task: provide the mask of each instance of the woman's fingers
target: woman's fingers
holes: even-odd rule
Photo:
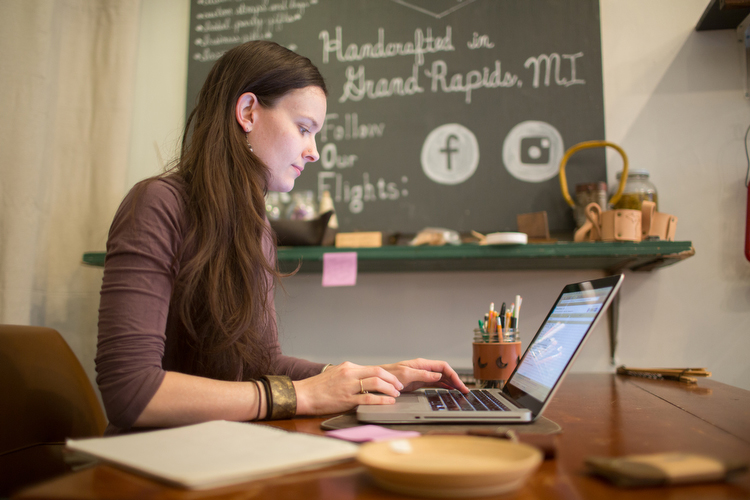
[[[326,414],[348,410],[359,404],[393,404],[401,392],[427,386],[455,388],[465,392],[469,392],[454,370],[446,362],[421,359],[416,359],[380,366],[363,366],[348,362],[330,367],[322,373],[313,377],[294,382],[297,392],[298,410],[299,414]]]
[[[376,394],[369,393],[358,396],[357,404],[380,405],[395,404],[396,400],[394,397]]]
[[[394,384],[378,377],[360,378],[360,395],[358,395],[356,404],[367,404],[374,405],[395,404],[396,397],[400,396],[400,392],[394,387]],[[404,388],[396,378],[395,382],[398,386]]]
[[[355,378],[359,380],[370,378],[377,378],[389,384],[398,391],[402,390],[404,387],[399,378],[385,369],[379,366],[362,366],[347,362],[346,362],[339,365],[343,373],[340,375],[344,378]]]
[[[380,392],[390,393],[395,390],[396,392],[403,390],[404,386],[398,377],[381,367],[377,366],[368,366],[365,374],[370,376],[367,378],[372,378],[376,379],[375,385],[377,385],[378,389],[384,387],[385,383],[391,387],[390,392],[380,390]]]
[[[440,380],[464,392],[468,391],[468,390],[461,380],[457,373],[446,362],[430,360],[419,359],[414,361],[417,365],[417,367],[439,373],[441,374]]]
[[[404,387],[397,377],[381,367],[373,366],[361,366],[349,362],[345,362],[337,366],[332,366],[322,373],[313,377],[293,382],[297,393],[298,414],[326,414],[349,410],[359,404],[393,404]]]
[[[360,392],[363,393],[377,392],[394,397],[400,396],[400,391],[397,390],[392,383],[387,382],[381,378],[375,377],[369,377],[371,378],[360,379]],[[400,382],[396,381],[400,384]]]
[[[407,390],[413,390],[426,385],[436,385],[441,381],[442,377],[441,373],[418,369],[408,368],[404,372],[408,381],[406,384]]]
[[[393,373],[403,382],[407,390],[413,390],[426,385],[441,385],[446,384],[463,392],[468,392],[468,390],[456,373],[446,362],[422,359],[409,360],[389,365],[384,365],[384,368]]]

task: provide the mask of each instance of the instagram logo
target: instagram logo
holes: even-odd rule
[[[543,182],[553,178],[557,175],[564,150],[562,137],[555,127],[545,122],[537,121],[524,121],[513,127],[504,140],[502,155],[505,168],[514,178],[527,182]]]
[[[537,136],[539,137],[530,137],[522,138],[520,146],[521,158],[521,162],[527,164],[545,164],[549,163],[550,153],[550,147],[551,141],[546,137]]]

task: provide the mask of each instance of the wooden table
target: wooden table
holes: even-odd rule
[[[706,454],[722,459],[740,459],[750,463],[750,392],[707,379],[692,386],[675,382],[623,377],[609,374],[574,374],[567,378],[545,415],[562,426],[563,431],[557,438],[557,454],[555,459],[547,460],[518,493],[498,498],[535,499],[600,499],[615,500],[623,498],[654,499],[733,498],[750,498],[750,473],[745,473],[729,483],[715,483],[676,487],[629,490],[615,488],[587,474],[583,460],[590,456],[614,456],[671,451],[681,451]],[[341,465],[202,492],[180,490],[104,465],[72,473],[22,491],[14,499],[167,499],[171,500],[215,498],[228,499],[408,499],[378,488],[361,466],[351,462]],[[299,418],[272,424],[283,429],[320,435],[322,418]]]

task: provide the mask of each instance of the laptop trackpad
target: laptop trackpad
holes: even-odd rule
[[[394,406],[398,406],[398,412],[421,412],[425,411],[425,395],[421,392],[409,392],[400,394],[396,399],[396,405],[361,405],[363,406],[367,406],[367,414],[384,413],[392,413],[394,410]]]

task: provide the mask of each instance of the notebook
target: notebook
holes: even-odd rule
[[[354,458],[358,449],[356,444],[332,438],[286,431],[264,425],[223,421],[213,421],[193,425],[118,436],[84,439],[69,439],[66,444],[68,449],[90,455],[112,464],[183,488],[202,489],[224,486],[300,470],[314,469]]]
[[[374,423],[452,423],[473,422],[496,423],[521,423],[533,421],[539,417],[550,402],[587,338],[604,314],[621,286],[623,274],[599,279],[566,285],[563,289],[514,371],[502,389],[475,389],[465,396],[457,390],[429,389],[402,394],[393,405],[360,405],[357,410],[358,421]]]

